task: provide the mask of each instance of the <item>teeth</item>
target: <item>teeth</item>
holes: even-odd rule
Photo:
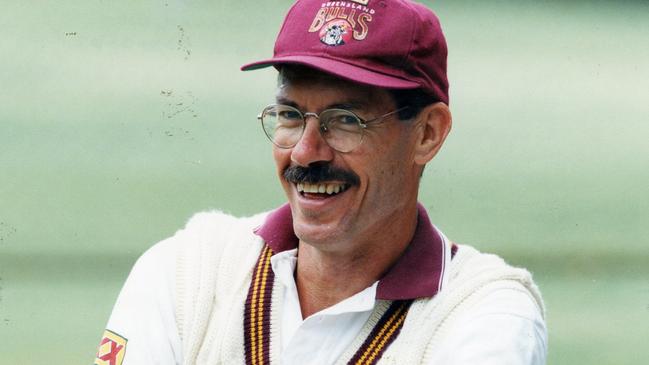
[[[336,194],[345,190],[344,184],[332,184],[334,183],[326,184],[296,183],[298,192],[327,194],[329,195]]]
[[[313,184],[305,183],[305,192],[312,193],[318,193],[318,186],[315,184]]]

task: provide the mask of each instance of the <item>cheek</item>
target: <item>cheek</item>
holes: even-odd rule
[[[369,171],[370,183],[375,186],[372,186],[383,194],[392,194],[399,195],[407,186],[413,168],[412,159],[409,148],[400,147],[396,147],[386,151],[382,151],[382,158],[379,162],[374,164],[374,168]]]
[[[383,190],[389,194],[395,194],[395,190],[400,190],[403,188],[404,176],[403,164],[398,161],[393,161],[388,164],[384,164],[379,171],[378,176],[381,182],[381,186],[379,188]]]
[[[290,165],[290,150],[282,149],[275,147],[273,149],[273,157],[276,167],[276,175],[278,178],[280,183],[284,189],[288,188],[287,181],[283,177],[284,172]]]
[[[274,146],[273,151],[273,158],[275,162],[276,166],[276,175],[278,179],[280,184],[284,190],[288,192],[290,187],[288,182],[284,179],[283,174],[285,170],[290,164],[290,150],[280,149]]]
[[[273,153],[272,151],[273,156],[278,172],[279,173],[283,172],[284,169],[289,166],[290,162],[290,150],[286,149],[282,149],[275,147],[273,147]]]
[[[399,164],[396,160],[387,158],[385,155],[384,158],[378,158],[372,161],[368,161],[363,165],[361,179],[365,181],[368,193],[372,195],[376,194],[381,195],[386,195],[393,194],[398,186],[403,172],[399,170]]]

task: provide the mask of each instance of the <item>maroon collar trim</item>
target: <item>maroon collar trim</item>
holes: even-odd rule
[[[414,236],[406,250],[396,263],[379,281],[377,289],[376,299],[387,300],[399,300],[432,297],[440,290],[444,268],[446,246],[443,239],[431,223],[424,207],[418,203],[418,221]],[[263,239],[272,249],[276,253],[296,248],[300,240],[294,234],[291,210],[289,204],[285,204],[268,215],[263,225],[255,229],[255,233]]]

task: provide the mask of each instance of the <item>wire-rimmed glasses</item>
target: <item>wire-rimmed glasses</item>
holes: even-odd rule
[[[300,140],[304,132],[306,124],[306,118],[310,116],[314,117],[318,120],[321,134],[330,147],[340,152],[350,152],[361,144],[363,140],[364,131],[370,123],[376,122],[386,117],[399,112],[408,107],[404,107],[369,120],[364,120],[349,110],[343,109],[327,109],[318,114],[309,112],[305,113],[291,106],[280,104],[271,104],[264,108],[257,118],[261,121],[262,127],[269,140],[278,147],[286,149],[294,147]]]

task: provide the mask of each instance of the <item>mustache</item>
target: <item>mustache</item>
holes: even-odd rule
[[[308,183],[315,184],[327,181],[338,181],[353,185],[358,185],[360,182],[360,178],[353,172],[337,168],[328,163],[323,164],[313,164],[306,167],[302,166],[290,166],[284,170],[283,175],[286,180],[293,183]]]

